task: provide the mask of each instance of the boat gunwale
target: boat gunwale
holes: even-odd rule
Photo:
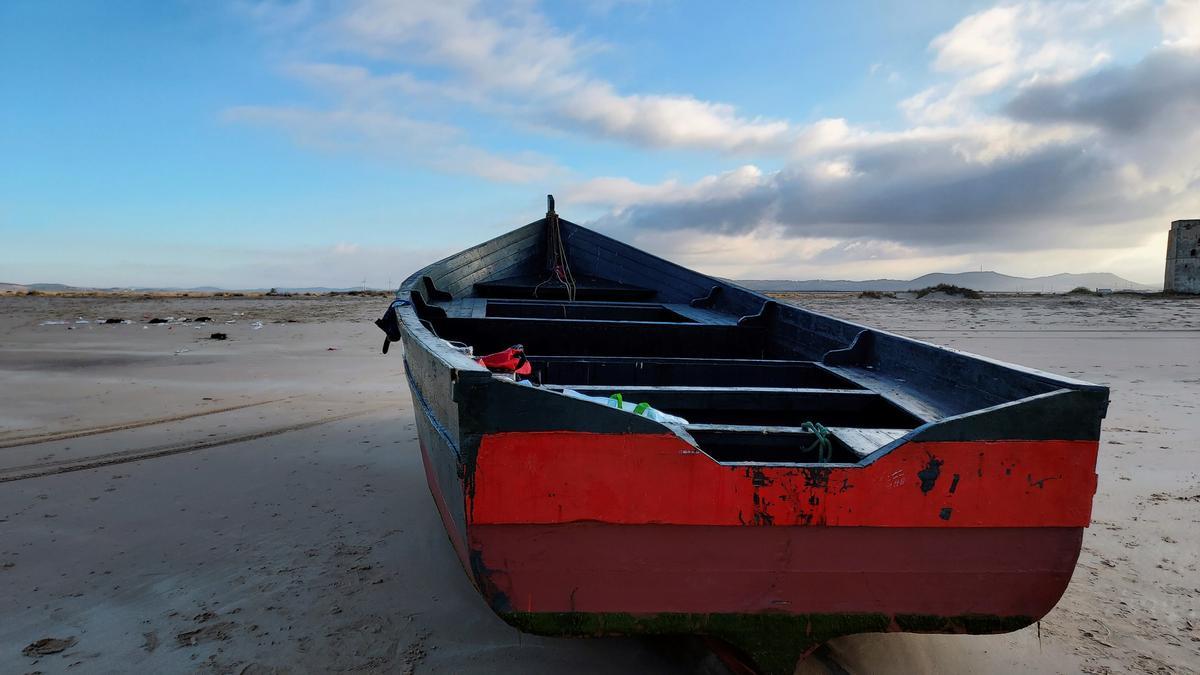
[[[1107,387],[898,334],[818,312],[799,305],[782,302],[732,282],[713,278],[649,253],[639,251],[653,260],[701,278],[716,287],[724,287],[761,301],[764,307],[773,302],[784,311],[829,321],[860,332],[844,348],[826,351],[820,360],[786,359],[713,359],[724,362],[789,365],[808,364],[850,381],[925,422],[851,464],[770,462],[766,463],[745,462],[737,466],[864,467],[940,425],[1071,392],[1109,393]],[[1027,378],[1053,389],[934,419],[895,399],[890,395],[858,380],[846,366],[835,367],[823,362],[830,352],[850,349],[864,333],[885,338],[899,344],[997,367],[1010,375]],[[468,379],[499,384],[514,384],[493,374],[487,368],[448,344],[417,313],[411,294],[419,294],[427,304],[437,304],[427,299],[423,281],[440,272],[445,276],[473,259],[471,254],[523,230],[543,225],[546,219],[540,219],[432,263],[412,273],[396,291],[393,306],[405,332],[429,351],[430,355],[452,371],[451,380]],[[633,325],[712,326],[716,324],[504,317],[505,321],[548,322],[572,322],[584,324],[626,324]],[[579,360],[598,359],[656,360],[673,357],[639,356],[599,356],[579,355]],[[665,431],[681,437],[702,452],[695,440],[668,425],[655,422]],[[623,243],[564,220],[565,224],[619,245]],[[664,305],[673,303],[593,301],[613,305]],[[569,362],[574,355],[553,355],[560,362]],[[679,361],[702,360],[706,357],[680,357]],[[451,269],[444,269],[451,261],[460,261]],[[498,298],[505,303],[524,300]],[[562,393],[547,389],[553,395]]]
[[[730,281],[722,280],[694,271],[650,253],[642,252],[647,256],[666,265],[702,277],[713,284],[737,290],[766,302],[775,302],[785,309],[827,320],[909,344],[975,360],[1012,371],[1016,374],[1027,376],[1046,384],[1059,384],[1075,390],[1086,390],[1098,393],[1108,391],[1108,387],[1061,375],[910,337],[819,312],[796,304],[782,303],[773,298]],[[419,287],[422,277],[433,277],[430,273],[443,264],[498,241],[520,230],[543,224],[545,219],[540,219],[427,265],[406,278],[395,293],[399,300],[404,292],[423,292]],[[422,324],[414,309],[409,305],[398,309],[397,314],[406,320],[405,325],[414,330],[414,335],[433,348],[437,346],[429,338],[441,339]],[[598,237],[621,243],[593,230],[588,229],[564,219],[563,223],[586,231]],[[741,359],[745,361],[778,361],[778,359]],[[524,319],[532,321],[565,321],[560,319]],[[487,371],[484,367],[476,365],[469,370]],[[619,323],[647,323],[658,324],[671,322],[614,322]],[[677,325],[710,325],[697,323]],[[499,299],[509,303],[513,299]],[[819,365],[825,365],[818,361],[811,361]],[[612,304],[628,304],[609,301]]]

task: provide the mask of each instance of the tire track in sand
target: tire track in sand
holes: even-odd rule
[[[198,442],[169,444],[83,457],[75,459],[41,463],[0,469],[0,483],[29,479],[163,457],[256,440],[310,428],[388,409],[391,406],[378,406],[295,424],[243,434],[212,439]]]
[[[210,415],[235,411],[253,407],[286,401],[297,398],[295,396],[219,408],[213,408],[193,413],[93,427],[4,438],[0,438],[0,449],[32,445],[127,430],[185,420]]]

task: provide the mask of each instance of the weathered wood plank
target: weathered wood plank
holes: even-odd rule
[[[829,427],[830,431],[851,450],[861,457],[864,457],[908,433],[911,429],[858,428],[842,427]]]

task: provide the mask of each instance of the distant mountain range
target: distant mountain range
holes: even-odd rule
[[[33,284],[0,283],[0,291],[24,291],[29,290],[52,291],[59,291],[76,290],[75,287],[61,284],[41,283]]]
[[[735,283],[757,291],[783,292],[790,291],[885,291],[894,292],[913,291],[941,284],[949,284],[985,292],[1006,293],[1027,292],[1063,293],[1076,288],[1149,291],[1160,288],[1131,281],[1111,273],[1061,274],[1029,278],[1006,275],[992,271],[975,272],[927,274],[911,280],[878,279],[861,281],[841,280],[740,280]]]
[[[269,292],[272,288],[241,288],[229,289],[211,286],[191,287],[186,288],[174,287],[81,287],[52,283],[38,283],[28,284],[0,283],[0,291],[19,292],[32,290],[37,291],[94,291],[117,292],[122,291],[145,292],[191,292],[206,293],[229,292]],[[332,288],[328,287],[277,287],[273,289],[278,293],[323,293],[360,291],[365,289],[360,287]],[[393,290],[368,288],[365,290]]]
[[[774,292],[798,291],[837,291],[856,292],[869,290],[894,292],[913,291],[941,284],[949,284],[969,288],[983,292],[1006,293],[1027,292],[1063,293],[1076,288],[1149,291],[1161,288],[1131,281],[1111,273],[1063,274],[1029,278],[1006,275],[992,271],[927,274],[911,280],[878,279],[861,281],[843,280],[737,280],[738,284],[754,290]],[[50,283],[18,284],[0,283],[0,291],[154,291],[185,292],[226,292],[230,291],[267,292],[269,288],[247,289],[226,289],[209,286],[185,288],[166,287],[108,288],[80,287]],[[277,293],[321,293],[359,291],[361,287],[336,288],[322,287],[276,287]]]

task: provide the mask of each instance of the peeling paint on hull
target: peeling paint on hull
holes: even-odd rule
[[[474,496],[468,499],[469,521],[479,524],[555,523],[589,521],[629,524],[668,523],[682,525],[803,525],[964,528],[980,527],[1085,527],[1089,522],[1096,477],[1094,471],[1098,443],[1085,441],[910,442],[869,464],[822,467],[721,465],[672,434],[595,434],[575,432],[497,433],[485,436],[479,446]],[[1028,475],[1055,476],[1055,481],[1029,481]],[[959,475],[959,480],[937,480],[937,472]]]

